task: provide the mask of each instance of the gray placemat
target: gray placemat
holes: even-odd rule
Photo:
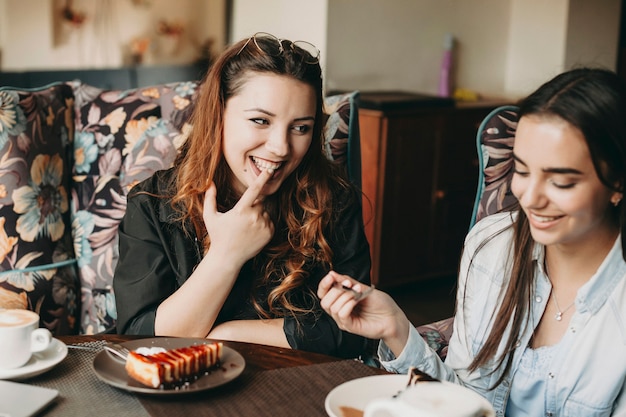
[[[77,345],[87,349],[76,349],[70,348],[67,357],[58,365],[46,373],[22,382],[34,385],[57,389],[59,392],[59,396],[52,405],[45,410],[44,416],[82,417],[91,415],[100,416],[140,417],[149,415],[135,396],[124,391],[116,389],[99,380],[96,376],[92,368],[93,361],[97,353],[101,351],[105,342],[91,342]]]
[[[266,371],[253,375],[245,372],[228,386],[219,388],[195,395],[176,398],[141,397],[140,401],[152,416],[163,417],[210,417],[214,416],[227,417],[253,416],[258,417],[283,417],[304,416],[308,417],[327,416],[324,406],[326,396],[335,387],[347,381],[362,377],[380,374],[380,371],[353,360],[345,360],[336,362]]]
[[[238,417],[243,416],[276,417],[300,415],[308,417],[327,416],[324,407],[325,396],[335,387],[346,381],[362,377],[378,374],[382,371],[353,360],[346,360],[322,364],[279,369],[254,374],[246,371],[238,378],[225,386],[195,394],[176,396],[138,396],[110,386],[97,378],[92,368],[94,358],[102,349],[104,342],[92,342],[77,345],[86,349],[69,349],[68,356],[58,365],[46,373],[23,382],[30,384],[59,390],[59,397],[42,414],[47,417],[102,416],[138,417],[149,416],[165,417],[210,416]]]

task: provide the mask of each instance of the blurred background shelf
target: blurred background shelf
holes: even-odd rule
[[[191,64],[187,65],[139,66],[104,69],[75,69],[42,71],[0,72],[0,87],[7,86],[19,88],[38,88],[56,82],[79,80],[87,84],[104,89],[127,89],[150,86],[165,83],[195,80],[201,79],[206,71],[206,66],[199,64]]]

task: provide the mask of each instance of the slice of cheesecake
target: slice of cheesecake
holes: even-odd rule
[[[154,388],[178,386],[195,379],[219,363],[222,353],[223,347],[222,343],[209,343],[189,346],[146,355],[132,350],[127,357],[125,368],[129,376],[143,384]]]

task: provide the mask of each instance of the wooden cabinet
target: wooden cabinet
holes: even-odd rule
[[[362,93],[359,114],[361,138],[363,209],[366,232],[371,247],[373,283],[382,289],[424,279],[456,274],[463,241],[468,229],[477,187],[478,175],[478,163],[475,138],[480,122],[496,105],[456,106],[452,100],[402,93]]]

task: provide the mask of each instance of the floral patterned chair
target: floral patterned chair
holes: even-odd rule
[[[479,128],[477,138],[477,146],[479,162],[479,175],[478,188],[473,212],[470,223],[470,228],[478,221],[487,215],[510,209],[517,201],[510,189],[510,185],[513,172],[513,163],[512,154],[515,132],[517,127],[518,117],[517,113],[518,108],[514,106],[503,106],[495,109],[484,119]]]
[[[511,193],[510,186],[513,170],[513,164],[512,153],[515,133],[518,121],[517,106],[503,106],[493,110],[490,114],[486,116],[479,127],[476,138],[479,161],[479,180],[475,204],[470,223],[470,228],[483,217],[511,208],[516,202],[515,196]],[[447,318],[436,322],[416,327],[418,331],[435,352],[444,360],[447,355],[448,345],[453,329],[453,318]]]
[[[57,83],[37,89],[0,88],[0,307],[33,309],[41,315],[41,326],[51,329],[54,335],[104,332],[114,328],[116,321],[115,299],[112,289],[113,274],[118,257],[117,228],[126,208],[126,195],[133,186],[156,171],[170,167],[190,128],[188,122],[199,83],[195,81],[166,84],[128,90],[105,90],[76,81],[67,83]],[[325,149],[329,158],[346,168],[351,179],[360,184],[360,158],[358,128],[358,91],[325,98],[327,116]]]
[[[0,90],[0,272],[0,307],[13,308],[29,308],[40,313],[41,325],[51,329],[56,334],[77,333],[80,326],[80,305],[81,291],[75,259],[70,204],[72,145],[74,126],[74,95],[71,86],[59,84],[37,91]]]

